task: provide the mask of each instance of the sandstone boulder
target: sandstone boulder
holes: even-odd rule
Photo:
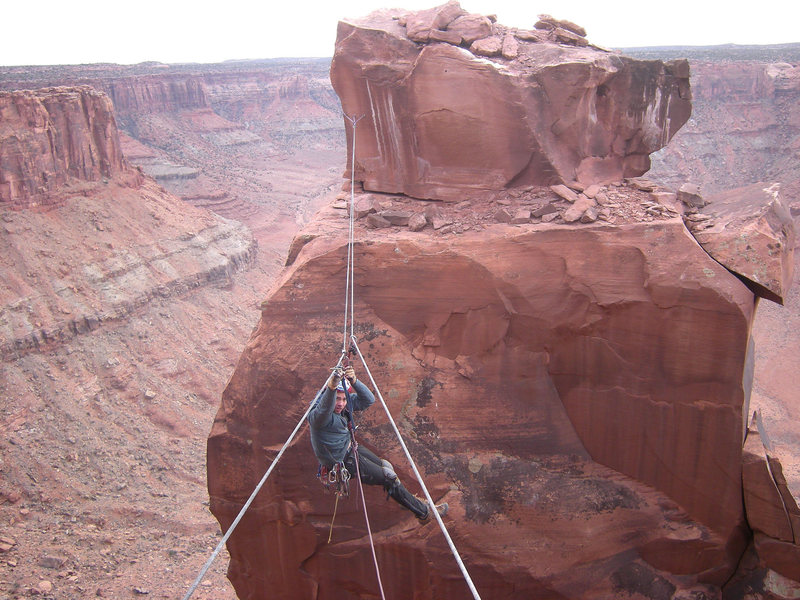
[[[450,0],[447,4],[434,8],[413,13],[405,17],[406,29],[406,34],[409,40],[422,43],[430,41],[432,32],[445,31],[451,23],[465,12],[456,0]]]
[[[413,213],[409,219],[408,224],[409,230],[414,231],[421,231],[426,227],[428,223],[426,217],[421,213]]]
[[[469,14],[457,18],[453,22],[448,25],[447,29],[460,35],[460,36],[468,46],[477,40],[489,37],[492,33],[492,22],[486,17],[481,15]]]
[[[501,52],[503,57],[510,60],[516,58],[519,54],[519,43],[513,34],[508,34],[503,37]]]
[[[587,33],[584,28],[567,20],[558,20],[549,15],[543,14],[538,16],[539,19],[534,26],[537,29],[552,30],[556,28],[561,28],[581,37],[586,37]]]
[[[699,227],[697,221],[686,221],[696,239],[710,255],[733,272],[743,278],[758,296],[783,304],[785,296],[792,282],[795,238],[794,222],[782,198],[779,184],[760,183],[710,196],[708,205],[702,208],[698,214],[706,218]]]
[[[360,194],[356,196],[354,208],[354,217],[357,219],[361,219],[371,213],[379,212],[384,210],[384,203],[380,198],[370,194]]]
[[[470,45],[470,52],[477,56],[492,57],[498,56],[502,53],[503,45],[503,40],[498,36],[491,36],[477,40]]]
[[[516,54],[504,40],[510,30],[494,23],[492,35],[477,40],[470,46],[475,53],[449,44],[427,43],[431,30],[468,21],[487,22],[459,12],[454,1],[442,7],[409,15],[403,28],[396,12],[381,11],[359,20],[340,22],[330,78],[347,115],[366,115],[359,125],[355,177],[368,190],[403,193],[419,198],[457,200],[469,192],[530,185],[547,185],[576,181],[585,185],[612,182],[643,174],[649,167],[649,154],[664,146],[687,119],[691,111],[688,70],[658,61],[641,61],[595,48],[575,46],[513,32],[517,42]]]
[[[579,196],[580,195],[565,185],[560,184],[549,187],[550,189],[563,199],[569,201],[567,202],[573,203],[578,200]]]
[[[689,183],[683,183],[677,192],[677,197],[683,204],[692,209],[702,208],[706,203],[701,194],[700,188],[697,184]]]
[[[528,209],[520,209],[515,212],[513,219],[511,221],[512,224],[521,224],[528,223],[531,218],[531,211]]]
[[[565,210],[562,216],[565,222],[572,223],[582,219],[587,211],[596,205],[595,200],[587,197],[581,193],[572,205]],[[596,213],[595,216],[593,220],[596,220]]]
[[[392,223],[387,219],[380,214],[376,213],[371,213],[367,215],[366,222],[368,227],[375,229],[383,229],[391,227]]]
[[[540,218],[546,215],[558,212],[558,207],[552,204],[548,204],[543,206],[532,211],[532,217],[536,218]]]
[[[411,217],[412,213],[400,210],[390,210],[379,212],[379,215],[393,225],[398,226],[407,226]]]

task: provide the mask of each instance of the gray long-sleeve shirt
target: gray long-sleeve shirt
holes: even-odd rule
[[[336,392],[326,385],[322,392],[318,394],[314,401],[314,406],[310,412],[308,418],[311,434],[311,443],[315,454],[320,463],[328,467],[343,460],[349,447],[350,438],[345,411],[340,414],[334,412],[336,401]],[[353,385],[356,394],[351,394],[352,405],[354,411],[363,411],[374,403],[375,398],[371,391],[358,379]]]

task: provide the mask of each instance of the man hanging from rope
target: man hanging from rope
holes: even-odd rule
[[[347,366],[344,370],[338,367],[334,369],[326,384],[316,398],[308,417],[310,427],[312,448],[325,473],[336,472],[341,478],[343,467],[348,472],[343,475],[360,473],[361,482],[368,485],[382,485],[390,497],[410,511],[422,522],[429,520],[428,505],[414,496],[402,485],[389,462],[380,458],[360,444],[356,445],[351,434],[352,411],[364,411],[376,401],[373,393],[356,376],[352,366]],[[445,514],[449,505],[443,503],[436,507],[440,515]],[[356,466],[354,453],[358,455],[358,470]],[[348,408],[348,395],[350,403]]]

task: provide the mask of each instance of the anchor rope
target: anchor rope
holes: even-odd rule
[[[464,564],[436,508],[435,504],[409,451],[381,393],[370,371],[354,337],[352,337],[351,342],[371,382],[376,395],[379,399],[386,413],[390,423],[421,487],[427,500],[429,509],[435,517],[456,561],[475,600],[481,599]]]
[[[342,352],[344,357],[349,352],[348,339],[355,339],[354,332],[354,231],[355,213],[354,209],[355,187],[356,126],[358,122],[364,116],[356,117],[351,117],[345,114],[345,118],[352,124],[352,131],[351,170],[349,213],[349,223],[347,253],[347,264],[345,302],[345,311]],[[385,600],[380,571],[375,549],[374,542],[361,480],[358,452],[358,446],[355,436],[355,431],[351,428],[351,434],[353,445],[353,451],[356,467],[358,484],[370,545],[371,551],[381,598]],[[347,333],[348,318],[350,327],[350,338]]]
[[[272,472],[285,451],[300,429],[313,407],[314,403],[311,403],[280,450],[259,482],[218,544],[202,568],[192,585],[183,598],[183,600],[188,600],[200,584],[203,578],[252,503],[254,499]],[[341,365],[344,356],[342,356],[337,366]],[[322,393],[325,386],[323,385],[318,394]]]
[[[344,306],[343,345],[342,350],[345,354],[348,350],[347,344],[348,338],[348,320],[350,327],[350,338],[354,335],[354,231],[355,213],[354,209],[355,181],[356,125],[364,116],[352,117],[345,114],[344,117],[352,124],[352,145],[351,150],[349,220],[347,255],[346,285]]]
[[[382,600],[386,600],[384,592],[375,549],[374,541],[372,533],[363,489],[363,485],[361,481],[359,461],[357,447],[358,446],[353,435],[353,441],[355,445],[354,452],[358,481],[358,485],[366,523],[372,556],[374,564],[380,593]]]

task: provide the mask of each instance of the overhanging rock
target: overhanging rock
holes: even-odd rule
[[[547,185],[576,181],[585,186],[641,175],[650,168],[649,154],[663,147],[686,121],[691,112],[688,63],[683,59],[667,63],[637,60],[589,45],[584,38],[556,27],[548,32],[508,28],[479,15],[483,27],[471,27],[468,39],[461,34],[466,16],[456,1],[424,14],[382,10],[360,20],[340,22],[330,77],[346,114],[360,117],[354,176],[368,190],[401,193],[420,198],[455,200],[472,191],[495,190],[524,185]],[[497,54],[481,50],[479,42],[496,39]],[[502,53],[502,49],[512,45],[515,51]],[[485,36],[470,43],[474,35]]]
[[[795,231],[793,219],[781,196],[779,184],[758,183],[748,186],[716,194],[705,199],[707,203],[695,213],[687,215],[687,225],[699,243],[712,257],[741,278],[756,295],[782,304],[793,279],[793,256],[795,241]]]

